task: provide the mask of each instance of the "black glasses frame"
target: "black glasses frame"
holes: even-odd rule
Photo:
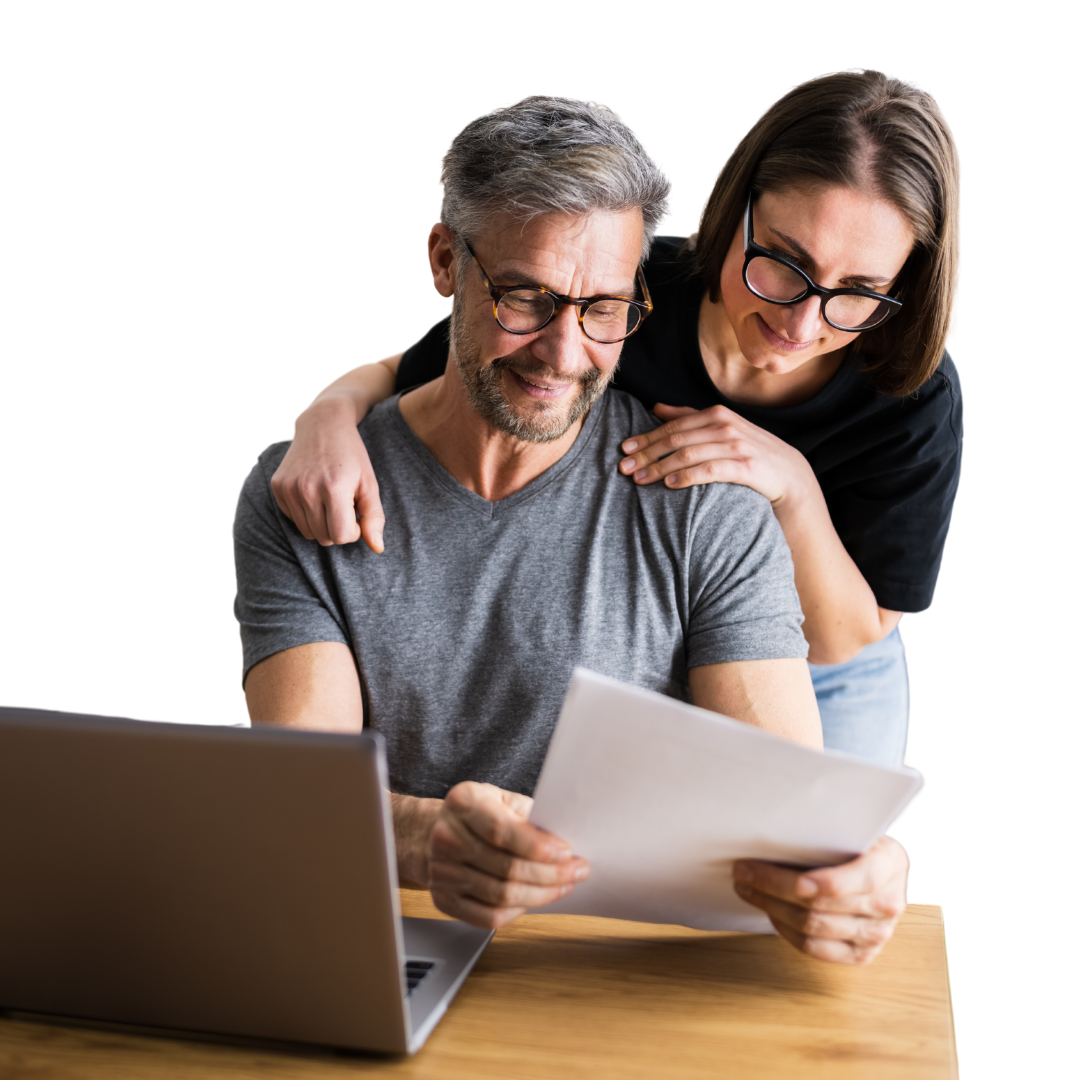
[[[850,295],[872,297],[887,304],[888,309],[884,318],[867,330],[877,329],[902,308],[903,304],[900,296],[878,293],[872,290],[852,288],[826,289],[819,286],[796,264],[788,258],[756,243],[753,237],[753,191],[748,198],[743,222],[744,250],[745,257],[742,274],[745,285],[754,295],[769,303],[780,306],[789,306],[800,303],[812,296],[821,297],[821,316],[832,327],[843,332],[865,332],[855,328],[842,326],[829,319],[826,308],[829,298],[840,295]],[[755,257],[764,257],[779,263],[796,273],[805,282],[806,288],[799,296],[789,300],[775,300],[763,295],[752,286],[748,277],[749,264]],[[899,291],[899,284],[893,290]]]
[[[601,344],[614,344],[625,340],[639,329],[643,321],[653,310],[654,306],[640,264],[637,270],[637,279],[642,291],[644,302],[620,295],[604,295],[582,298],[575,298],[559,294],[542,286],[523,285],[511,286],[497,286],[492,283],[482,265],[467,242],[462,241],[493,301],[493,310],[495,318],[501,328],[509,333],[521,336],[539,332],[553,320],[562,306],[567,304],[576,306],[579,325],[586,337]],[[630,332],[611,341],[600,341],[589,334],[584,325],[584,317],[590,305],[607,300],[616,300],[628,303],[640,311],[639,320]],[[498,307],[503,297],[509,294],[522,291],[537,292],[550,296],[554,303],[551,315],[539,326],[532,330],[514,330],[504,325],[499,318]]]

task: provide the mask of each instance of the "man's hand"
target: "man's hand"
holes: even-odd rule
[[[436,906],[447,914],[480,927],[498,928],[533,907],[546,904],[568,894],[590,872],[587,861],[574,855],[566,842],[528,822],[532,799],[485,783],[463,782],[452,788],[442,802],[394,796],[395,827],[399,842],[399,870],[402,878],[429,886]]]
[[[842,865],[810,871],[799,871],[756,860],[738,860],[734,866],[735,890],[740,897],[767,914],[779,934],[811,957],[839,963],[866,964],[875,958],[891,936],[906,905],[906,885],[909,861],[903,846],[887,836],[882,838],[864,855]]]

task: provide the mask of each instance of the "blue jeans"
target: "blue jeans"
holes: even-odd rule
[[[909,696],[905,651],[898,627],[882,640],[865,648],[849,662],[832,665],[809,665],[821,717],[826,747],[843,751],[865,760],[896,767],[902,764],[907,738]]]

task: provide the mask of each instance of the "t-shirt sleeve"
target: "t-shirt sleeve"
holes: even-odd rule
[[[761,659],[806,658],[809,650],[801,628],[803,620],[789,549],[767,499],[746,487],[718,484],[699,488],[701,505],[693,516],[689,535],[687,664],[689,668],[716,663]]]
[[[234,544],[237,590],[234,611],[239,623],[243,650],[243,679],[255,664],[285,649],[317,642],[334,641],[350,645],[345,620],[328,584],[329,576],[311,572],[324,556],[318,545],[304,539],[275,503],[269,481],[284,452],[284,447],[273,447],[262,456],[243,485],[234,522]]]
[[[447,364],[449,348],[450,321],[449,317],[434,325],[423,338],[404,353],[395,379],[395,391],[400,392],[431,381],[443,375]]]
[[[919,612],[931,606],[959,481],[962,447],[962,404],[956,370],[948,360],[932,385],[919,392],[921,396],[898,405],[900,422],[906,409],[912,412],[910,420],[881,427],[877,433],[863,433],[860,451],[823,478],[823,491],[836,532],[870,586],[880,607],[901,612]]]

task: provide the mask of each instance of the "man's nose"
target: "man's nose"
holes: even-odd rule
[[[819,335],[823,322],[820,297],[812,296],[802,302],[786,307],[783,328],[788,338],[795,342],[808,342]]]
[[[570,304],[563,304],[550,322],[540,331],[531,348],[532,354],[556,372],[567,374],[579,373],[589,362],[585,350],[586,338],[579,324],[577,308]]]

